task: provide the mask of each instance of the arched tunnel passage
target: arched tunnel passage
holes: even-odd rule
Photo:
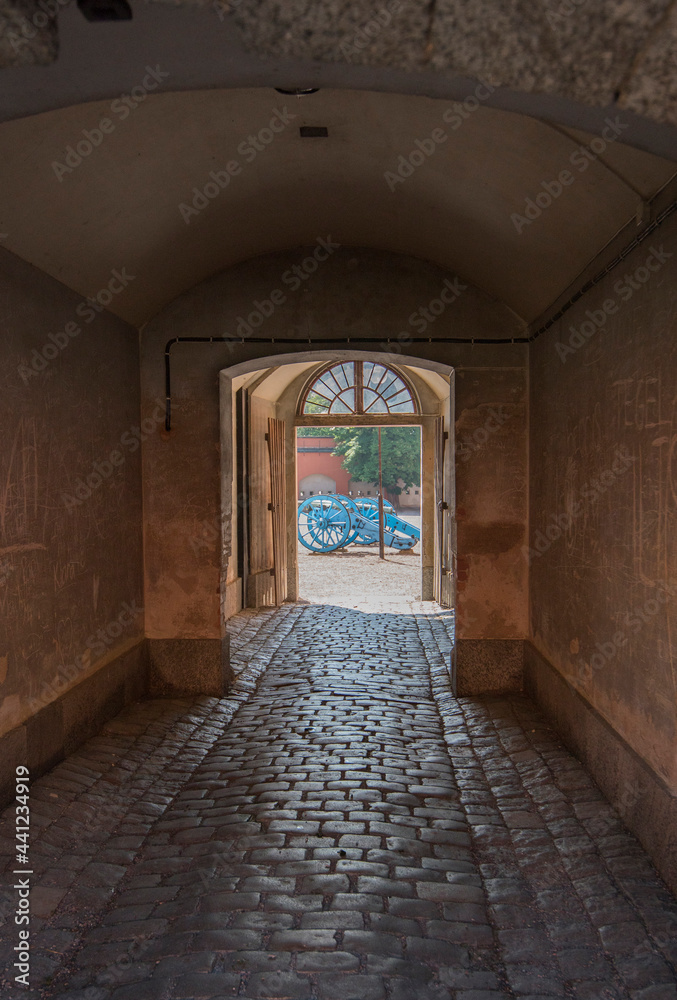
[[[0,62],[11,62],[0,97],[2,366],[3,446],[0,450],[0,781],[18,808],[1,820],[2,868],[25,910],[27,893],[15,870],[29,850],[18,832],[31,770],[31,945],[5,946],[15,900],[1,895],[2,959],[32,960],[31,994],[107,1000],[235,995],[244,1000],[346,1000],[346,985],[367,1000],[469,1000],[469,994],[651,1000],[675,995],[674,902],[621,820],[635,830],[674,889],[676,876],[675,640],[675,196],[674,89],[669,82],[675,4],[569,5],[545,11],[518,4],[496,30],[493,0],[458,19],[447,4],[402,10],[360,55],[377,66],[314,59],[354,36],[359,3],[328,40],[314,4],[288,28],[284,4],[244,4],[138,5],[128,26],[86,26],[77,7],[8,1]],[[312,349],[408,348],[393,361],[432,387],[423,359],[450,365],[454,381],[446,430],[455,504],[435,505],[454,559],[455,600],[443,600],[444,546],[427,530],[434,601],[334,609],[284,601],[296,584],[288,566],[286,416],[266,417],[269,442],[253,434],[262,465],[274,439],[272,577],[266,507],[244,545],[222,484],[226,448],[219,370],[306,346]],[[172,433],[162,432],[161,349],[171,337],[177,343]],[[280,366],[235,392],[235,437],[253,443],[236,421],[251,390],[261,419]],[[568,754],[523,691],[536,698],[598,783]],[[239,48],[235,20],[268,60]],[[150,692],[154,697],[113,719],[121,707]],[[262,556],[252,574],[247,544]],[[250,337],[249,317],[267,328]],[[453,77],[472,70],[488,82]]]

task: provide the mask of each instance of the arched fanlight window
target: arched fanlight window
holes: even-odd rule
[[[386,365],[370,362],[357,361],[337,363],[323,370],[315,379],[306,391],[301,403],[301,413],[318,415],[361,414],[374,415],[378,414],[417,413],[417,408],[412,391],[401,376]]]

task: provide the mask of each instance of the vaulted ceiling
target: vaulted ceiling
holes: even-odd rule
[[[602,138],[533,117],[487,106],[486,89],[462,108],[451,100],[373,92],[324,89],[303,98],[283,96],[267,86],[254,89],[206,90],[147,94],[135,107],[111,100],[82,104],[10,121],[0,126],[0,230],[3,246],[85,296],[105,287],[116,269],[133,277],[108,307],[131,323],[140,324],[184,290],[237,261],[269,251],[313,244],[321,236],[339,243],[406,253],[436,262],[508,306],[526,324],[538,317],[624,228],[629,238],[650,214],[649,202],[660,192],[665,200],[677,163],[626,145],[627,117],[611,114]],[[327,137],[301,137],[301,126],[326,127]],[[257,151],[247,138],[268,128],[272,118],[278,131],[264,131]],[[211,171],[230,179],[223,190],[210,177]],[[214,197],[195,197],[208,184]]]

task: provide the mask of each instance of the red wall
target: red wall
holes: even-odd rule
[[[325,474],[336,481],[336,493],[348,494],[351,475],[342,467],[342,457],[334,455],[330,452],[301,452],[299,448],[334,448],[334,439],[326,437],[306,437],[297,439],[297,495],[299,490],[299,483],[305,476],[315,473]]]

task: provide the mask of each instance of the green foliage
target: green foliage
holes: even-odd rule
[[[297,437],[335,437],[335,428],[329,427],[297,427]]]
[[[383,484],[384,488],[395,495],[411,486],[419,485],[421,476],[421,442],[419,427],[385,427],[381,429]],[[344,456],[343,466],[351,475],[354,480],[378,483],[378,429],[374,427],[336,427],[332,432],[335,439],[334,455]],[[398,485],[398,478],[404,481],[404,487]]]

